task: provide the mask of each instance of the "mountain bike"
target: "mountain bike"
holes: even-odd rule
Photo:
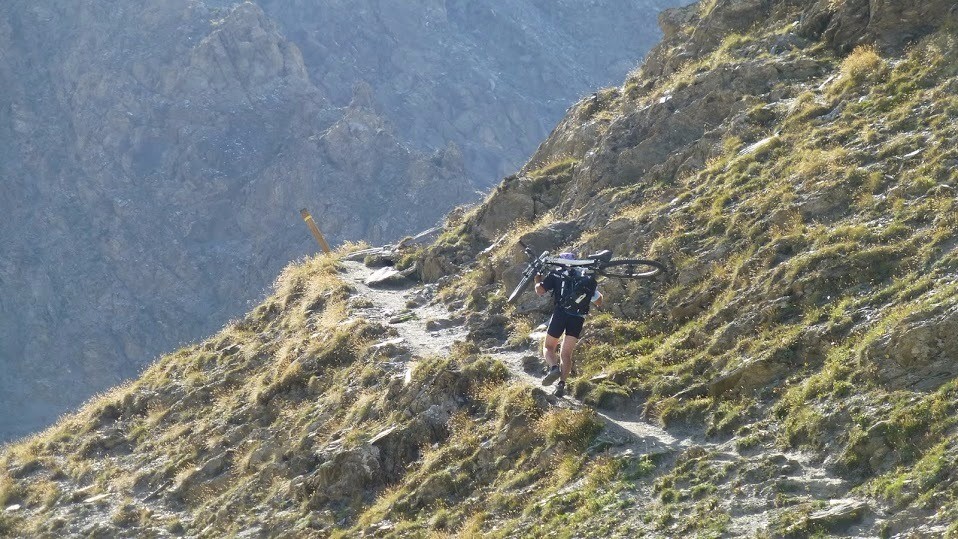
[[[530,259],[530,264],[523,272],[521,280],[507,300],[510,303],[514,303],[533,281],[535,276],[542,273],[548,267],[563,268],[567,269],[576,268],[602,276],[613,278],[632,279],[648,279],[653,278],[665,271],[665,266],[658,261],[643,259],[613,259],[613,253],[607,250],[589,255],[583,259],[568,259],[551,256],[547,250],[538,256],[520,240],[519,244]]]

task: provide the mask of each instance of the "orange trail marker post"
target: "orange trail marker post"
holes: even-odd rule
[[[325,254],[330,254],[331,250],[323,235],[306,208],[302,208],[301,211],[301,215]]]

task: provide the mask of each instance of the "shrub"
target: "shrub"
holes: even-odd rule
[[[545,414],[539,421],[537,425],[537,431],[551,443],[565,442],[575,449],[580,450],[585,449],[602,429],[602,425],[596,417],[595,411],[591,409],[571,410],[555,409]]]
[[[8,504],[19,498],[22,495],[20,487],[7,475],[0,475],[0,506],[4,507]]]
[[[856,48],[844,59],[840,68],[843,80],[849,83],[856,85],[868,80],[881,71],[884,66],[884,61],[880,56],[876,48],[872,45],[861,45]]]

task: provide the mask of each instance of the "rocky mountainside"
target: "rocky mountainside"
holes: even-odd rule
[[[504,175],[516,171],[574,100],[636,67],[642,57],[659,39],[656,17],[662,9],[684,3],[673,0],[640,0],[477,2],[458,0],[389,3],[341,0],[324,2],[265,0],[259,3],[301,50],[312,80],[332,102],[344,106],[351,98],[351,89],[357,80],[370,81],[374,101],[395,126],[401,137],[417,148],[442,148],[452,141],[462,152],[467,173],[476,185],[490,187]]]
[[[958,123],[958,12],[951,1],[713,0],[663,14],[664,40],[622,86],[604,90],[576,104],[519,174],[508,177],[479,207],[452,215],[436,244],[397,256],[387,292],[369,288],[369,271],[349,258],[318,258],[288,268],[265,303],[205,342],[164,357],[136,381],[102,396],[40,435],[7,447],[0,458],[0,528],[12,535],[199,536],[542,537],[949,537],[958,532],[956,451],[958,273]],[[518,239],[538,249],[609,250],[661,259],[671,271],[657,282],[602,281],[607,307],[590,317],[571,384],[573,398],[555,399],[536,386],[534,344],[549,304],[528,294],[514,307],[505,303],[523,264]]]
[[[655,12],[669,1],[607,0],[590,5],[590,17],[580,17],[580,3],[505,2],[503,6],[460,2],[246,2],[179,0],[171,2],[84,2],[14,0],[0,4],[0,173],[4,179],[0,199],[0,376],[0,439],[29,432],[96,392],[130,377],[156,355],[211,332],[246,309],[288,261],[316,249],[297,212],[307,205],[331,240],[391,241],[433,225],[454,205],[476,198],[476,190],[524,159],[571,102],[600,83],[622,75],[653,44]]]

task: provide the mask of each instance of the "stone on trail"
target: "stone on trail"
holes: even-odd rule
[[[541,374],[543,368],[544,362],[539,356],[530,354],[523,357],[522,360],[523,371],[530,374]]]
[[[462,323],[462,320],[456,320],[449,318],[438,318],[427,320],[425,327],[427,331],[437,331],[450,328]]]
[[[408,351],[406,344],[406,339],[402,337],[399,337],[380,342],[370,347],[370,350],[374,356],[389,358],[394,358],[403,354]]]
[[[825,528],[826,530],[833,531],[846,527],[861,520],[865,511],[868,507],[867,503],[857,500],[843,499],[845,500],[832,500],[829,508],[811,514],[808,518],[808,524],[812,526]]]
[[[365,266],[371,268],[393,267],[395,264],[396,253],[386,250],[379,252],[370,254],[364,257],[362,261]]]
[[[407,311],[403,312],[389,318],[388,322],[391,324],[397,324],[409,321],[418,318],[415,312]]]
[[[529,345],[534,347],[538,347],[545,339],[547,335],[546,331],[534,331],[528,335],[527,341]]]
[[[21,509],[21,505],[19,504],[14,504],[5,508],[6,513],[7,512],[13,512],[17,511]]]
[[[363,262],[367,256],[376,254],[381,252],[384,250],[381,248],[372,248],[370,249],[365,249],[353,252],[344,256],[340,259],[344,261],[359,262]]]
[[[396,338],[387,340],[376,344],[371,347],[374,350],[378,350],[392,346],[403,344],[405,342],[405,338],[401,337]]]
[[[365,282],[369,287],[390,288],[397,288],[410,285],[412,283],[400,272],[392,267],[383,267],[366,278]]]

